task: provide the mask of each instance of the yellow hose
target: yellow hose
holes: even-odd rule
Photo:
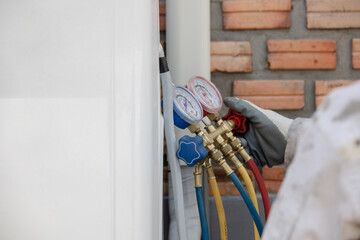
[[[225,213],[222,201],[221,196],[213,170],[211,165],[208,159],[207,159],[205,168],[206,168],[208,176],[208,178],[211,188],[214,198],[217,210],[219,221],[221,237],[221,240],[227,240],[227,227]]]
[[[209,183],[210,183],[213,194],[215,201],[216,206],[218,214],[220,228],[221,236],[221,240],[227,240],[227,228],[225,214],[221,197],[218,187],[216,179],[209,179]]]
[[[238,169],[239,172],[245,183],[247,191],[248,191],[250,198],[252,201],[258,213],[259,213],[259,211],[257,199],[255,192],[254,187],[250,178],[246,170],[242,164]],[[256,227],[255,222],[254,225],[254,232],[255,240],[260,240],[260,236]]]

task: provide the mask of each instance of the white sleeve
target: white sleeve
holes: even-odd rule
[[[307,239],[325,239],[329,240],[348,239],[360,239],[360,102],[360,83],[347,87],[333,92],[316,112],[310,121],[304,125],[295,144],[294,157],[292,163],[289,167],[278,195],[272,207],[268,221],[265,227],[262,240],[273,240],[290,239],[294,240]]]
[[[295,152],[299,137],[304,131],[311,120],[307,118],[296,118],[291,124],[290,126],[286,137],[287,143],[285,151],[284,163],[286,167],[288,167],[293,159],[295,154]]]

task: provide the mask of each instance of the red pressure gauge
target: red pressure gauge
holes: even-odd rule
[[[199,101],[203,108],[204,112],[203,116],[205,116],[209,113],[215,113],[219,111],[221,109],[222,105],[222,98],[220,93],[214,84],[209,81],[206,79],[200,76],[195,76],[188,80],[187,88],[195,95],[195,96]]]

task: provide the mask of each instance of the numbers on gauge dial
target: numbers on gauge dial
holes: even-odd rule
[[[189,117],[194,120],[198,120],[201,116],[201,110],[195,99],[193,98],[194,97],[184,90],[180,88],[177,88],[175,91],[175,97],[176,101],[183,112]]]
[[[208,107],[213,108],[217,108],[221,105],[220,100],[218,95],[214,88],[208,83],[202,79],[198,78],[194,79],[194,85],[193,85],[198,96],[205,102]]]

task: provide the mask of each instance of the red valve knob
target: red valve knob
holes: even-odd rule
[[[248,121],[246,117],[239,113],[238,113],[231,109],[229,109],[228,113],[221,119],[226,120],[231,120],[235,122],[235,126],[233,130],[234,135],[235,134],[238,133],[242,134],[246,132],[248,129]]]

